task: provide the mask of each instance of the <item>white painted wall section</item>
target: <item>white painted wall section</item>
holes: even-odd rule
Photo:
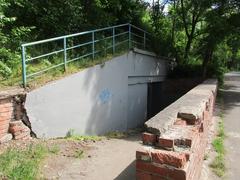
[[[147,107],[147,83],[159,81],[163,81],[166,75],[167,61],[158,59],[154,55],[135,50],[106,62],[104,64],[95,66],[48,84],[32,91],[27,94],[26,105],[27,114],[31,123],[33,132],[39,137],[63,137],[70,129],[74,129],[76,133],[81,134],[96,135],[103,134],[110,131],[118,130],[122,131],[143,124],[146,119]]]

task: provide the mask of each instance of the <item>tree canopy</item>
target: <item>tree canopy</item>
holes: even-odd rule
[[[22,42],[33,41],[82,31],[102,27],[125,23],[130,23],[148,29],[152,35],[152,48],[158,55],[174,58],[178,64],[179,68],[183,71],[188,69],[193,70],[187,73],[195,73],[204,77],[215,75],[220,76],[228,69],[234,68],[239,70],[240,66],[240,0],[154,0],[150,3],[143,0],[70,0],[66,1],[54,0],[0,0],[0,79],[10,78],[14,75],[16,71],[20,71],[21,62],[20,57],[20,45]]]

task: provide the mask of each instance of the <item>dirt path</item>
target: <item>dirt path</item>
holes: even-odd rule
[[[69,179],[73,179],[80,180],[78,179],[91,180],[101,179],[106,180],[111,180],[115,179],[120,180],[130,180],[135,179],[135,153],[137,148],[141,146],[140,133],[138,133],[126,138],[120,139],[105,139],[91,144],[90,150],[86,151],[84,155],[84,158],[80,159],[74,158],[60,159],[56,157],[51,157],[50,161],[45,165],[45,169],[43,169],[45,178],[50,179],[62,179],[64,180]]]
[[[105,139],[92,143],[92,142],[86,145],[87,149],[84,154],[84,158],[79,158],[52,156],[45,165],[43,169],[44,177],[48,179],[56,179],[69,180],[73,179],[94,180],[98,179],[109,180],[131,180],[135,179],[135,155],[136,151],[141,145],[141,132],[136,132],[126,138],[120,139]],[[228,169],[229,167],[228,179],[232,180],[239,179],[240,171],[240,167],[238,163],[240,159],[240,130],[239,132],[240,125],[240,121],[238,121],[240,116],[239,101],[240,103],[240,81],[228,81],[226,83],[223,96],[224,102],[224,115],[225,127],[227,136],[226,143],[227,154],[226,159]],[[215,136],[217,124],[219,119],[218,115],[220,115],[220,108],[217,104],[215,115],[213,119],[209,137],[209,141],[206,153],[208,157],[203,164],[200,180],[215,180],[220,179],[212,171],[209,167],[209,165],[213,160],[216,154],[211,144]]]
[[[225,146],[226,151],[227,151],[226,155],[227,175],[227,179],[232,180],[239,180],[240,174],[240,150],[239,152],[240,146],[240,73],[229,73],[225,75],[225,83],[223,92],[224,110],[224,123],[226,135]]]
[[[67,158],[60,156],[52,156],[48,161],[43,170],[44,174],[44,177],[48,179],[77,180],[81,179],[86,180],[94,180],[98,179],[109,180],[135,180],[135,154],[137,149],[142,146],[141,139],[141,132],[137,132],[132,134],[126,138],[120,139],[105,139],[92,143],[87,144],[88,150],[84,154],[84,158],[81,159],[68,157]],[[208,158],[204,161],[201,174],[200,180],[216,180],[220,179],[215,175],[209,167],[209,165],[213,160],[216,154],[211,144],[216,133],[217,124],[219,120],[219,116],[220,112],[219,106],[217,104],[215,113],[210,130],[208,145],[206,152]]]

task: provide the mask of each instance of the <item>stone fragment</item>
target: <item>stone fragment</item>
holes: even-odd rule
[[[6,143],[7,142],[11,140],[12,140],[13,137],[12,134],[8,133],[1,138],[0,139],[0,144]]]

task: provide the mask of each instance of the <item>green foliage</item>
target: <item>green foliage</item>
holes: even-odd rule
[[[3,77],[7,77],[11,75],[12,71],[11,70],[7,65],[0,61],[0,75]]]
[[[84,157],[84,151],[82,150],[78,150],[76,151],[75,152],[74,157],[80,159]]]
[[[210,165],[210,166],[213,170],[214,174],[215,172],[217,176],[222,177],[225,173],[226,169],[224,161],[225,161],[224,157],[225,153],[224,142],[225,136],[224,129],[223,118],[221,115],[221,119],[218,125],[218,132],[217,136],[214,140],[212,144],[217,154],[215,158],[211,164]]]
[[[48,148],[49,153],[56,154],[58,154],[59,150],[60,152],[60,147],[59,146],[55,144],[55,145],[52,146]]]
[[[219,44],[213,54],[213,60],[209,63],[208,68],[208,76],[214,76],[218,79],[220,87],[223,85],[224,75],[228,70],[227,65],[230,60],[232,55],[231,56],[231,51],[229,46],[224,42],[220,44]]]
[[[20,43],[24,38],[24,37],[28,36],[30,32],[30,28],[24,27],[22,26],[16,27],[12,25],[15,23],[16,19],[15,17],[9,17],[5,15],[5,10],[9,8],[10,4],[8,0],[0,0],[0,80],[9,78],[18,73],[18,69],[20,66],[20,56],[19,51],[18,53]]]
[[[193,77],[201,77],[202,73],[202,65],[200,64],[180,64],[171,71],[170,71],[168,76],[171,78],[176,78]]]
[[[62,1],[58,0],[44,0],[40,1],[18,0],[0,0],[0,79],[2,83],[9,84],[14,84],[4,81],[16,81],[20,79],[21,75],[21,67],[20,44],[27,41],[35,41],[41,39],[49,38],[66,34],[74,33],[83,31],[117,24],[130,22],[136,25],[143,25],[143,18],[146,14],[147,3],[140,0],[120,0],[116,1],[108,0],[85,0],[81,1],[77,0]],[[35,49],[31,49],[31,54],[27,53],[27,57],[37,56],[61,48],[62,42],[57,42],[54,44],[46,43],[44,47],[40,46]],[[36,61],[35,67],[28,66],[28,72],[35,72],[40,69],[56,64],[55,60],[60,58],[55,57]],[[89,53],[90,46],[85,48],[80,48],[75,51],[69,52],[68,57],[73,58],[79,55]],[[88,42],[91,37],[85,36],[78,39],[71,39],[67,42],[71,44],[77,43],[74,41]],[[96,43],[96,51],[100,48],[108,47],[112,44],[109,40],[104,42]],[[101,38],[107,35],[103,34],[96,34],[97,38]]]
[[[100,27],[105,27],[109,25],[131,22],[137,25],[141,24],[141,20],[144,15],[146,7],[145,1],[125,0],[119,0],[115,1],[109,0],[81,0],[83,1],[75,0],[62,1],[60,0],[45,0],[37,1],[19,0],[17,1],[13,0],[9,0],[10,4],[10,8],[7,9],[6,13],[10,16],[16,16],[17,18],[16,23],[18,26],[23,25],[29,27],[35,26],[35,29],[31,32],[34,34],[33,37],[29,37],[29,40],[34,37],[36,39],[41,39],[73,33],[80,32],[85,30],[94,29]]]
[[[22,150],[14,149],[9,149],[2,154],[0,156],[0,165],[1,163],[0,170],[0,179],[9,179],[20,180],[24,179],[25,180],[29,180],[36,179],[38,175],[38,171],[40,167],[40,164],[44,158],[47,154],[47,148],[41,145],[31,145],[26,148],[26,149]]]
[[[159,55],[174,57],[178,65],[177,69],[171,74],[182,76],[184,75],[188,76],[192,74],[202,75],[204,77],[217,77],[221,85],[223,82],[223,75],[227,69],[238,69],[240,65],[239,51],[240,47],[240,39],[239,35],[240,23],[239,24],[240,13],[239,9],[240,5],[237,0],[223,1],[217,0],[211,1],[207,0],[199,1],[174,0],[168,1],[163,1],[155,0],[151,8],[151,23],[157,40],[154,44],[155,50]],[[200,62],[202,67],[194,65],[195,61]]]
[[[76,134],[74,129],[70,129],[67,133],[65,138],[69,140],[84,141],[98,141],[102,140],[103,137],[99,136],[94,136],[80,135]]]
[[[222,155],[217,155],[217,156],[211,164],[210,166],[213,170],[213,171],[217,176],[221,177],[225,174],[226,168],[224,162],[224,156]]]
[[[114,138],[118,139],[126,137],[128,135],[126,133],[117,131],[112,131],[107,133],[104,135],[108,138]]]
[[[1,82],[7,80],[21,77],[21,71],[20,44],[27,41],[32,41],[98,28],[128,22],[138,26],[147,28],[152,34],[151,42],[153,50],[159,55],[164,56],[173,57],[179,65],[175,72],[188,76],[193,74],[200,75],[200,70],[203,77],[212,76],[217,77],[222,84],[223,74],[227,69],[240,69],[240,37],[239,33],[240,27],[240,3],[236,0],[220,1],[222,0],[204,0],[200,1],[174,0],[166,1],[154,0],[152,5],[143,0],[70,0],[66,1],[56,0],[43,0],[39,1],[19,0],[0,0],[0,78]],[[62,48],[62,42],[59,41],[54,44],[46,43],[44,47],[40,46],[35,49],[31,49],[31,55],[28,51],[26,56],[31,57]],[[56,59],[63,60],[60,58],[53,57],[51,58],[37,61],[35,67],[27,67],[29,72],[34,72],[39,68],[48,67],[55,64]],[[90,47],[85,47],[69,53],[68,56],[73,57],[89,52]],[[85,36],[78,39],[72,39],[68,41],[69,45],[79,41],[84,42],[88,42],[91,37]],[[105,41],[98,44],[96,48],[103,48],[111,45],[111,41]],[[99,38],[106,36],[105,34],[98,34]],[[196,64],[196,62],[201,62],[202,67]]]

